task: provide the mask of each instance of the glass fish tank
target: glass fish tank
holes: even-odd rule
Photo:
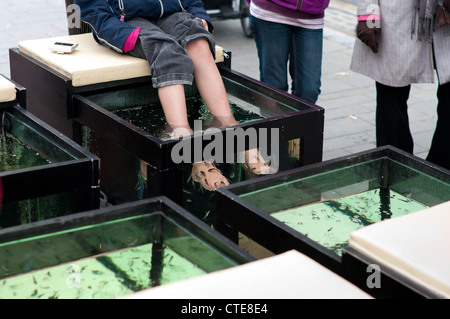
[[[221,152],[234,158],[215,160],[216,166],[231,183],[252,179],[258,177],[237,160],[239,152],[232,138],[227,138],[227,129],[215,124],[219,121],[210,114],[195,85],[185,88],[186,101],[189,121],[196,134],[184,140],[190,145],[183,151],[183,155],[189,153],[187,161],[175,162],[172,152],[180,140],[171,138],[157,92],[148,82],[115,88],[83,93],[75,96],[76,121],[83,125],[82,145],[98,156],[102,162],[102,188],[112,204],[159,195],[165,195],[192,211],[197,211],[198,203],[206,204],[208,208],[199,208],[197,217],[212,216],[214,207],[210,192],[202,189],[197,182],[192,184],[191,172],[195,154],[205,155],[204,150],[216,146],[214,154]],[[274,171],[281,171],[321,161],[322,156],[324,111],[321,107],[311,104],[226,68],[220,68],[232,113],[239,124],[235,127],[247,132],[254,130],[260,137],[267,132],[266,139],[256,141],[267,146],[265,162],[276,163]],[[207,132],[210,127],[216,128],[219,133],[207,139]],[[250,148],[250,137],[246,135],[245,147]],[[222,143],[217,142],[220,136]],[[228,150],[230,143],[233,148]]]
[[[0,154],[1,154],[0,171],[6,172],[46,165],[53,163],[59,163],[64,161],[68,161],[76,159],[76,155],[54,143],[28,124],[21,121],[20,115],[5,111],[1,115]]]
[[[98,173],[99,167],[98,158],[94,155],[60,134],[19,106],[12,106],[1,110],[0,141],[0,175],[2,179],[4,194],[2,210],[0,217],[0,228],[2,228],[68,214],[82,210],[98,208],[99,202]]]
[[[294,248],[307,253],[331,267],[339,265],[342,255],[342,249],[347,245],[352,231],[380,221],[415,212],[450,200],[450,177],[448,171],[391,147],[384,147],[351,156],[301,168],[256,180],[252,183],[243,182],[217,191],[217,218],[222,225],[247,235],[273,252],[278,252]]]
[[[160,197],[63,217],[36,223],[31,227],[23,226],[13,227],[0,234],[0,294],[1,298],[22,299],[107,299],[124,297],[139,291],[243,264],[253,259],[226,238],[192,217],[192,215],[166,198]]]

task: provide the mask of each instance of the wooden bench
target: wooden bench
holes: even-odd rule
[[[16,86],[10,81],[4,77],[0,75],[0,103],[9,102],[14,101],[16,98]]]
[[[28,109],[33,113],[72,139],[76,139],[77,134],[77,128],[72,121],[73,115],[72,95],[79,93],[98,90],[110,87],[118,87],[133,83],[140,83],[151,80],[151,76],[148,63],[146,60],[118,53],[95,42],[91,33],[86,33],[57,37],[20,41],[18,47],[10,49],[10,57],[11,79],[27,88],[28,100]],[[49,46],[56,41],[78,42],[79,46],[72,54],[59,54],[50,50]],[[226,59],[223,48],[217,45],[216,50],[216,61],[218,65],[230,65],[230,58]]]
[[[53,70],[70,79],[72,86],[77,87],[136,78],[151,76],[150,71],[150,66],[146,60],[119,53],[97,43],[90,32],[83,34],[33,40],[21,41],[18,46],[19,52],[26,55]],[[48,49],[53,42],[64,42],[73,42],[80,43],[78,47],[73,53],[67,54],[59,54]],[[216,63],[224,63],[223,48],[216,46]]]

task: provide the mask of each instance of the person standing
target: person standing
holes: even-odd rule
[[[412,83],[434,83],[436,72],[438,80],[437,96],[438,100],[437,112],[438,118],[427,160],[450,170],[450,13],[450,0],[358,0],[357,7],[358,22],[357,27],[357,39],[354,48],[350,69],[375,80],[376,90],[376,146],[391,145],[412,154],[414,145],[413,138],[410,132],[407,103]]]
[[[312,103],[316,102],[320,93],[321,81],[323,40],[324,12],[331,0],[251,0],[250,7],[250,20],[259,59],[260,81],[287,92],[289,88],[288,74],[291,78],[291,90],[292,94]]]

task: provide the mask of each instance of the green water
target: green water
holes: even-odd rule
[[[160,262],[155,261],[154,245],[148,244],[79,260],[0,280],[0,298],[41,299],[107,299],[125,296],[144,289],[201,275],[206,272],[182,256],[165,246],[156,253],[160,255]]]
[[[0,171],[3,172],[38,166],[45,165],[51,163],[46,159],[44,158],[38,153],[9,133],[1,132],[0,135]]]
[[[239,262],[212,243],[195,234],[196,228],[189,224],[190,232],[164,215],[157,213],[141,214],[150,207],[135,208],[124,217],[102,222],[83,225],[77,228],[58,231],[27,238],[20,238],[0,244],[0,298],[84,298],[93,299],[116,298],[149,288],[236,266]]]
[[[428,207],[420,203],[391,190],[386,194],[380,194],[381,189],[376,189],[350,195],[334,199],[320,202],[272,213],[271,216],[323,246],[341,256],[342,247],[347,244],[350,237],[351,232],[370,224],[386,219],[404,215],[421,210]]]
[[[121,118],[157,137],[163,137],[164,133],[166,122],[163,110],[160,103],[153,103],[155,104],[150,104],[126,108],[115,108],[111,111]],[[199,97],[191,97],[186,99],[186,102],[188,114],[188,119],[192,128],[194,128],[193,120],[202,120],[204,123],[213,118],[212,114],[208,110],[203,100]],[[261,116],[239,107],[235,103],[230,103],[230,107],[235,118],[240,123],[244,123],[256,120],[262,119]]]

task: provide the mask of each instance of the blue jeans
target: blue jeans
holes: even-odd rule
[[[257,49],[260,67],[260,81],[287,92],[288,90],[288,61],[289,63],[289,71],[292,81],[292,94],[312,103],[316,102],[320,93],[321,81],[322,58],[323,42],[323,29],[309,29],[261,20],[251,15],[251,25],[253,32]]]

